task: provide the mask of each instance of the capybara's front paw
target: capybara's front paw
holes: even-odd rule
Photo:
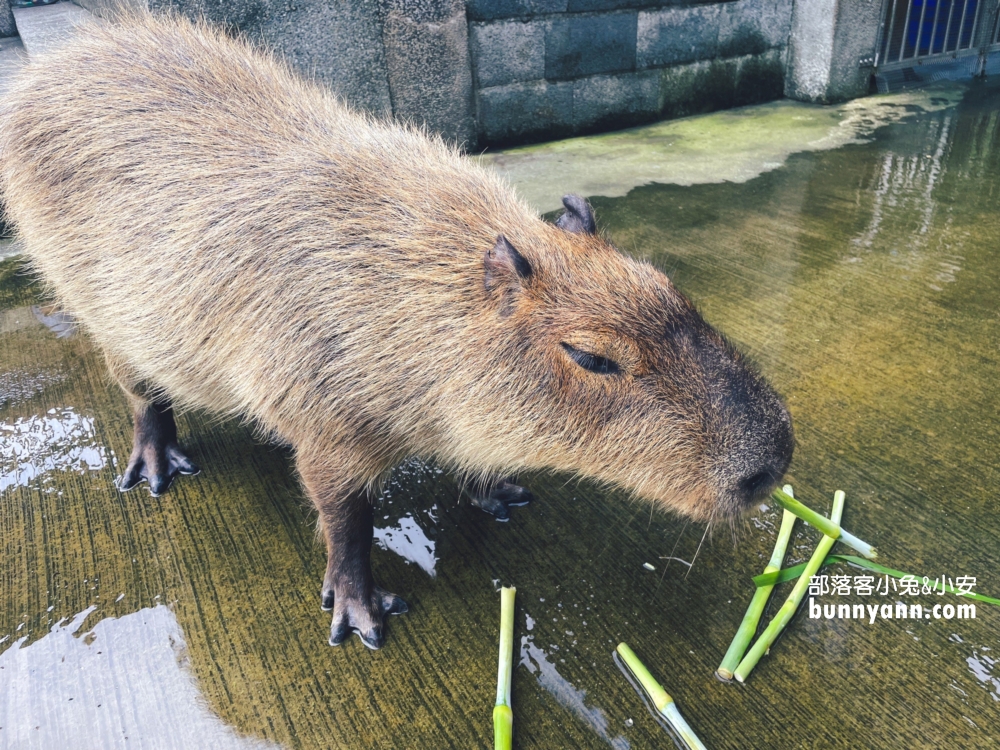
[[[182,451],[176,443],[157,444],[154,440],[135,446],[125,471],[116,481],[117,488],[123,492],[131,489],[143,481],[148,482],[149,491],[153,497],[157,497],[168,489],[176,475],[193,475],[199,473],[199,469]]]
[[[510,516],[509,508],[526,504],[534,498],[529,490],[510,481],[505,480],[493,485],[484,487],[476,485],[469,487],[473,505],[492,515],[498,520],[507,521]]]
[[[368,596],[352,595],[346,592],[323,591],[323,609],[333,609],[333,614],[329,644],[336,647],[344,642],[352,632],[358,634],[365,646],[371,649],[379,649],[385,642],[385,616],[405,613],[408,609],[407,603],[400,597],[375,585]]]

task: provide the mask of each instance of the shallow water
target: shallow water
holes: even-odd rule
[[[626,639],[660,679],[709,748],[994,747],[1000,694],[1000,609],[980,604],[976,620],[824,620],[801,611],[742,688],[713,678],[773,542],[777,514],[772,508],[747,521],[736,546],[727,527],[707,538],[692,569],[659,558],[693,559],[704,530],[589,485],[541,476],[525,478],[538,499],[501,524],[459,500],[454,480],[432,466],[413,461],[396,472],[377,516],[376,578],[409,600],[412,611],[391,621],[388,645],[372,654],[356,638],[337,650],[325,646],[330,617],[318,608],[324,557],[285,451],[257,444],[244,428],[193,412],[178,419],[182,440],[205,471],[179,480],[159,501],[141,490],[121,495],[112,487],[118,459],[130,451],[131,427],[124,398],[109,384],[100,358],[81,334],[60,337],[30,310],[41,298],[7,260],[0,269],[0,542],[0,747],[118,747],[459,748],[491,746],[500,582],[518,586],[515,740],[519,748],[644,748],[670,745],[611,661],[613,644]],[[824,510],[835,487],[848,492],[844,525],[879,547],[883,563],[930,576],[977,576],[976,591],[1000,597],[996,373],[1000,356],[1000,210],[1000,89],[974,86],[876,131],[869,141],[796,154],[747,181],[635,187],[618,197],[600,197],[601,174],[589,173],[599,222],[622,248],[660,264],[715,323],[750,352],[788,400],[799,443],[790,475],[799,497]],[[790,560],[807,558],[816,536],[799,528]],[[830,596],[824,603],[890,603],[904,597]],[[914,600],[929,606],[947,600],[930,594]],[[696,139],[698,117],[685,124]]]

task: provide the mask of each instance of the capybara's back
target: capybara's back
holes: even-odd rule
[[[499,516],[530,495],[510,475],[526,468],[576,472],[703,520],[741,512],[770,491],[789,465],[793,446],[790,417],[772,389],[655,268],[619,253],[599,232],[590,206],[579,196],[564,197],[565,213],[552,225],[541,220],[493,173],[418,130],[360,116],[268,55],[204,25],[143,14],[81,29],[71,43],[26,65],[0,107],[0,192],[37,273],[104,352],[134,411],[134,448],[117,486],[124,492],[145,480],[153,494],[164,492],[174,476],[198,471],[179,444],[172,409],[176,403],[248,419],[267,435],[290,444],[306,491],[317,508],[329,551],[321,603],[334,611],[330,642],[338,645],[354,630],[372,648],[383,643],[383,616],[406,611],[403,600],[375,585],[370,568],[372,525],[371,488],[401,458],[419,453],[469,477],[475,503]]]
[[[9,210],[34,264],[55,293],[113,360],[183,404],[249,415],[269,431],[295,433],[298,420],[331,417],[309,407],[346,389],[354,402],[369,382],[355,376],[380,365],[354,338],[421,324],[426,315],[442,333],[435,341],[400,335],[392,347],[400,359],[441,346],[441,357],[454,361],[454,300],[410,279],[437,269],[442,287],[480,263],[479,253],[455,254],[455,238],[469,248],[494,240],[501,224],[516,225],[529,215],[492,175],[462,160],[442,142],[353,113],[326,92],[292,74],[284,64],[210,28],[181,21],[139,16],[116,26],[85,29],[69,47],[30,64],[16,82],[0,119],[0,167]],[[303,382],[303,362],[317,346],[337,352],[324,395]],[[374,402],[403,384],[375,382]]]

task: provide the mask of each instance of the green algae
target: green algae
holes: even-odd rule
[[[531,204],[544,213],[559,208],[561,195],[576,193],[588,196],[620,197],[638,186],[655,183],[685,185],[724,182],[744,182],[783,165],[792,153],[827,150],[868,139],[876,129],[918,112],[931,112],[956,106],[964,88],[950,85],[861,99],[841,105],[825,107],[784,100],[665,122],[622,131],[511,149],[484,155],[483,161],[498,168]]]
[[[41,299],[41,287],[37,279],[28,269],[23,256],[18,255],[6,258],[0,257],[0,309],[7,309],[25,305],[31,301]]]

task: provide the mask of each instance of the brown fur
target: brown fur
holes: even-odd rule
[[[167,397],[176,405],[251,419],[264,433],[293,446],[302,480],[326,525],[332,560],[327,579],[372,601],[385,594],[364,578],[371,535],[365,489],[406,456],[418,454],[478,478],[543,468],[579,474],[623,488],[699,519],[745,507],[733,486],[755,470],[755,452],[781,455],[768,470],[776,482],[790,457],[791,425],[779,400],[658,270],[622,255],[602,237],[545,224],[497,175],[423,132],[358,115],[272,57],[200,24],[140,15],[106,28],[88,27],[67,47],[27,64],[0,110],[0,183],[10,216],[37,270],[107,355],[112,371],[139,402]],[[570,358],[562,343],[615,360],[622,369],[616,376],[588,372]],[[532,268],[524,279],[505,257],[489,255],[502,234]]]

